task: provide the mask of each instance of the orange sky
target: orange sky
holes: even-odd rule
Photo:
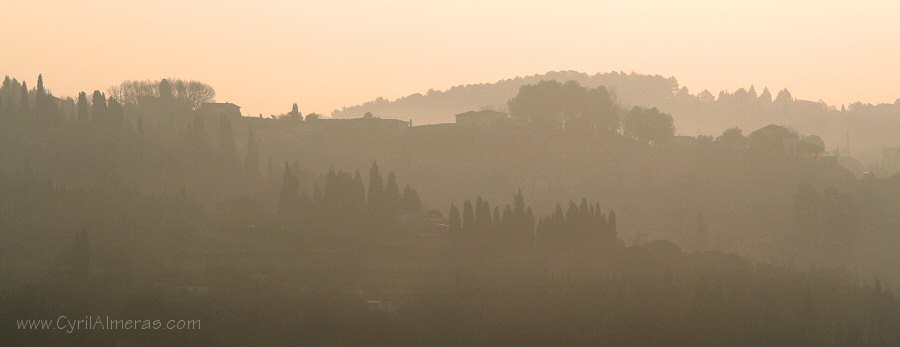
[[[752,1],[736,5],[721,1],[643,1],[636,5],[626,1],[448,1],[440,5],[430,1],[188,1],[122,1],[88,0],[84,1],[7,1],[0,5],[0,72],[33,83],[38,73],[43,73],[46,85],[57,95],[73,95],[82,90],[105,89],[124,80],[174,77],[204,81],[216,87],[219,101],[236,102],[249,114],[286,112],[295,101],[303,112],[329,113],[334,109],[384,96],[391,99],[416,92],[558,70],[577,70],[585,72],[632,71],[675,77],[694,93],[703,90],[732,90],[752,84],[778,89],[788,87],[796,98],[822,100],[835,105],[860,100],[867,102],[892,102],[900,96],[900,1],[864,1],[833,3],[829,1]]]

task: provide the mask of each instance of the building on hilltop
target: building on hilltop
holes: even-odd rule
[[[229,102],[221,103],[210,102],[206,102],[201,104],[200,108],[196,111],[200,114],[204,116],[213,116],[233,118],[241,118],[240,106]]]
[[[325,118],[312,121],[311,124],[320,124],[326,129],[334,130],[345,129],[389,130],[396,130],[408,128],[410,127],[410,122],[398,119],[386,119],[374,117],[372,118],[361,118],[343,119]]]
[[[484,110],[480,111],[471,111],[455,115],[457,125],[462,127],[482,129],[492,129],[502,124],[508,120],[508,115],[504,113],[490,110]]]

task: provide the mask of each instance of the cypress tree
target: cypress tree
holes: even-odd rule
[[[422,208],[421,201],[418,194],[416,190],[412,188],[408,185],[406,185],[401,199],[402,201],[402,208],[404,212],[417,214],[421,213]]]
[[[2,86],[0,86],[0,92],[6,96],[5,110],[7,113],[11,113],[15,112],[13,99],[14,95],[13,93],[19,91],[14,89],[14,84],[12,80],[9,76],[5,76]]]
[[[353,181],[353,213],[356,215],[362,215],[365,210],[366,204],[366,189],[364,184],[363,184],[359,170],[356,170],[354,174]]]
[[[463,205],[462,223],[462,227],[468,234],[473,229],[476,222],[475,219],[474,210],[471,201],[466,200]]]
[[[91,119],[93,123],[98,124],[106,124],[108,120],[107,117],[107,105],[105,96],[98,90],[94,90],[92,97],[92,102]]]
[[[46,121],[47,115],[47,106],[45,102],[46,94],[43,82],[42,75],[39,74],[37,81],[35,92],[34,118],[39,121]]]
[[[393,217],[399,212],[400,208],[401,197],[395,175],[392,171],[388,175],[388,179],[385,185],[384,196],[384,202],[389,216]]]
[[[283,174],[282,186],[279,197],[278,206],[278,213],[282,215],[300,211],[294,211],[300,201],[299,196],[299,183],[297,178],[292,171],[290,167],[286,161]]]
[[[326,206],[329,206],[329,208],[336,208],[338,204],[339,198],[339,190],[337,176],[333,164],[332,164],[329,169],[325,176],[324,190],[323,195],[324,202]]]
[[[77,115],[76,117],[78,122],[83,123],[87,123],[90,121],[89,104],[86,95],[84,91],[80,92],[77,100],[77,104],[76,109]]]
[[[298,120],[298,118],[301,122],[303,120],[300,114],[297,103],[293,103],[292,108],[292,109],[289,115],[291,120]]]
[[[124,112],[121,104],[114,98],[110,97],[108,102],[107,119],[107,123],[110,127],[114,128],[121,127],[124,122]]]
[[[25,118],[29,117],[31,112],[29,105],[28,97],[28,93],[27,82],[23,81],[21,85],[20,92],[19,107],[19,111],[20,117]]]
[[[383,179],[379,171],[377,161],[374,161],[370,170],[369,177],[369,182],[367,196],[367,204],[370,212],[375,212],[381,210],[384,206],[384,188]]]
[[[448,220],[449,230],[449,239],[451,251],[455,251],[458,250],[459,244],[459,233],[461,226],[461,221],[459,212],[457,208],[451,203]]]
[[[162,79],[159,84],[158,86],[158,90],[160,98],[168,100],[168,99],[172,99],[174,97],[171,83],[166,79]]]

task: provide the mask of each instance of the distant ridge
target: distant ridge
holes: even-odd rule
[[[424,94],[417,93],[391,101],[380,98],[355,106],[345,107],[332,113],[334,118],[358,118],[369,112],[378,117],[412,120],[415,125],[455,122],[453,115],[475,110],[488,109],[507,112],[507,101],[515,96],[521,86],[547,80],[564,82],[573,80],[586,87],[604,86],[612,91],[620,106],[627,109],[633,106],[654,107],[673,116],[677,135],[709,135],[715,137],[732,127],[738,127],[749,132],[771,124],[786,126],[804,133],[821,135],[830,151],[844,146],[849,133],[869,134],[864,137],[856,137],[853,155],[871,162],[881,160],[884,146],[900,146],[900,101],[875,105],[856,102],[848,105],[832,106],[821,101],[795,100],[787,89],[778,90],[751,86],[738,88],[732,92],[720,91],[716,94],[706,90],[691,92],[673,77],[620,72],[599,73],[592,75],[576,71],[552,71],[546,73],[500,80],[494,83],[473,84],[456,86],[444,91],[430,90]],[[845,156],[850,148],[843,148]]]
[[[673,77],[620,72],[600,73],[592,75],[575,71],[552,71],[546,73],[500,80],[494,83],[473,84],[456,86],[444,91],[429,90],[426,94],[416,93],[390,101],[382,97],[359,105],[346,107],[332,112],[333,118],[350,118],[361,117],[368,111],[377,116],[405,119],[412,119],[415,124],[429,124],[454,122],[453,115],[468,111],[484,109],[491,109],[499,111],[506,111],[508,100],[516,95],[521,86],[536,83],[542,80],[554,80],[562,82],[574,80],[583,86],[590,87],[604,86],[614,90],[620,102],[626,105],[651,105],[670,97],[678,90],[678,81]]]

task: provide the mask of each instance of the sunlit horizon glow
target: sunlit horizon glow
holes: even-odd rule
[[[894,44],[900,31],[900,2],[886,1],[805,4],[801,1],[759,1],[737,4],[703,1],[670,2],[652,1],[642,3],[590,1],[557,2],[517,1],[457,1],[441,3],[405,1],[256,1],[249,5],[243,2],[197,0],[185,4],[178,1],[131,2],[98,0],[87,2],[12,2],[4,4],[4,20],[0,22],[0,73],[26,81],[33,87],[38,74],[44,74],[46,86],[58,96],[74,96],[80,91],[104,90],[123,81],[173,77],[203,81],[216,88],[218,101],[238,103],[246,114],[277,114],[289,111],[295,101],[303,113],[314,112],[329,115],[332,110],[382,97],[391,99],[417,92],[561,70],[573,70],[589,73],[620,71],[673,76],[693,93],[706,89],[714,93],[753,85],[759,90],[788,88],[795,97],[837,105],[859,101],[873,103],[894,102],[900,95],[900,45]]]

